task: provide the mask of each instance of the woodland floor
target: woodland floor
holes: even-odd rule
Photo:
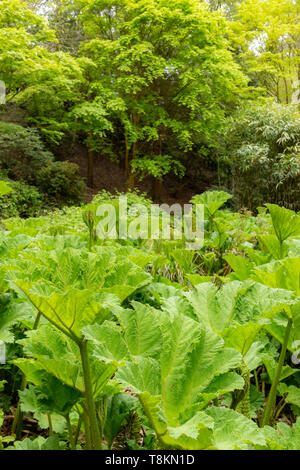
[[[204,167],[191,170],[184,178],[180,179],[173,176],[167,176],[164,181],[161,194],[161,202],[168,204],[172,204],[176,203],[185,204],[189,203],[193,195],[208,190],[215,182],[215,174]],[[112,193],[119,192],[126,192],[126,178],[124,169],[117,163],[112,161],[107,157],[97,156],[94,163],[94,188],[87,188],[86,199],[88,203],[98,191],[105,190]],[[66,144],[60,147],[57,157],[61,160],[68,160],[79,165],[81,176],[86,179],[87,173],[87,153],[86,149],[83,145],[77,144],[71,147]],[[151,197],[152,181],[150,177],[140,181],[136,180],[135,186],[140,192],[146,193]]]

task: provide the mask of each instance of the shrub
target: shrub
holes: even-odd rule
[[[152,202],[150,198],[148,197],[146,193],[141,193],[137,189],[133,190],[129,190],[127,193],[117,192],[113,194],[105,190],[100,191],[97,195],[94,196],[92,203],[96,205],[105,202],[114,201],[118,201],[119,197],[123,196],[127,196],[127,207],[129,208],[137,204],[141,204],[145,206],[150,209]]]
[[[18,217],[31,217],[40,215],[41,212],[44,206],[44,198],[35,187],[29,185],[22,181],[14,182],[10,181],[9,184],[12,190],[8,193],[0,197],[0,218]]]
[[[54,159],[53,155],[45,149],[44,145],[38,133],[35,129],[25,128],[19,125],[3,122],[0,121],[0,168],[6,172],[9,178],[17,180],[24,180],[30,184],[36,184],[36,175],[38,171],[51,163]]]
[[[300,210],[300,119],[299,115],[293,106],[275,104],[273,105],[256,107],[247,109],[238,115],[232,122],[227,131],[226,139],[227,147],[222,159],[223,165],[227,178],[231,176],[231,185],[230,190],[234,195],[239,207],[246,207],[252,210],[266,202],[275,203],[296,210]]]
[[[45,193],[47,201],[55,204],[59,206],[77,204],[82,200],[82,194],[85,188],[85,185],[79,173],[79,167],[74,163],[66,161],[56,161],[50,163],[44,168],[43,168],[37,173],[36,180],[38,188]]]

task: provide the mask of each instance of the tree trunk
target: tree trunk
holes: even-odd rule
[[[161,198],[162,186],[163,183],[162,180],[158,179],[153,177],[152,192],[152,197],[155,203],[156,202],[161,202]]]
[[[135,183],[135,179],[134,175],[131,170],[129,163],[128,166],[128,172],[127,185],[127,189],[132,191],[134,188]],[[136,146],[137,146],[136,142],[134,142],[132,148],[132,156],[131,161],[133,161],[136,157]]]
[[[88,187],[93,188],[94,186],[94,152],[90,147],[88,150],[88,162],[87,177],[87,181]]]
[[[131,191],[133,191],[134,190],[135,182],[134,174],[132,173],[130,173],[128,178],[127,181],[127,189]]]
[[[284,76],[285,96],[286,94],[285,98],[286,104],[289,104],[289,98],[288,87],[287,80]]]
[[[125,136],[125,164],[126,180],[128,180],[130,175],[129,160],[129,149],[130,151],[128,144],[128,138],[126,133]]]

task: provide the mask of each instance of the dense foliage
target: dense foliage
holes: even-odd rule
[[[0,0],[0,450],[166,450],[300,450],[300,197],[300,122],[299,118],[300,50],[299,1],[289,0]],[[187,219],[180,216],[181,205],[154,207],[149,193],[155,202],[178,200],[182,205],[191,199],[191,211]],[[190,238],[185,230],[188,219],[191,231],[197,227],[199,204],[203,215],[203,244],[197,234]],[[150,237],[149,218],[157,230]]]
[[[271,106],[257,106],[240,112],[238,119],[234,120],[228,129],[225,138],[227,142],[227,149],[224,145],[222,159],[222,166],[224,170],[231,173],[232,181],[229,187],[235,196],[238,207],[245,207],[252,210],[266,202],[271,202],[285,206],[295,210],[300,210],[300,117],[298,112],[280,105]]]
[[[293,207],[296,195],[288,192],[294,184],[299,163],[298,143],[289,154],[286,142],[269,150],[252,136],[231,130],[240,127],[241,107],[249,117],[262,101],[284,103],[283,121],[297,111],[299,103],[299,37],[298,4],[294,1],[256,0],[232,1],[158,0],[84,1],[78,0],[30,1],[23,3],[19,0],[1,0],[0,25],[0,79],[5,83],[7,103],[16,103],[25,114],[26,130],[20,129],[12,136],[7,125],[0,125],[0,140],[5,164],[14,173],[13,178],[24,177],[29,160],[38,165],[49,151],[37,142],[39,135],[55,155],[61,142],[83,143],[86,148],[85,174],[89,188],[95,185],[94,162],[99,156],[117,161],[123,167],[129,189],[133,189],[136,182],[148,178],[152,179],[152,194],[156,200],[161,200],[164,181],[169,174],[173,175],[178,185],[185,174],[187,183],[192,172],[199,175],[206,165],[215,175],[215,181],[219,188],[229,188],[231,179],[238,180],[236,189],[237,205],[255,209],[258,204],[268,201]],[[262,182],[268,189],[268,197],[252,194],[253,183],[252,175],[263,160]],[[256,126],[268,126],[274,143],[280,131],[273,113],[264,113],[263,121]],[[224,154],[224,134],[229,136],[228,147],[235,149],[225,172],[220,169],[220,155]],[[68,196],[63,196],[62,201],[67,203],[80,188],[77,179]],[[21,160],[27,147],[30,159]],[[12,159],[13,148],[17,150]],[[53,184],[49,191],[53,195]]]
[[[42,207],[42,198],[48,205],[55,204],[58,206],[66,204],[77,204],[82,198],[82,194],[85,188],[84,183],[80,176],[78,165],[66,161],[62,162],[54,161],[54,157],[51,152],[47,151],[43,142],[35,129],[27,128],[15,124],[5,123],[0,121],[0,171],[6,176],[14,180],[20,180],[12,185],[19,190],[12,195],[5,197],[2,208],[11,208],[0,213],[2,217],[19,215],[28,216],[36,215],[38,207]],[[43,193],[43,197],[38,195],[39,191]],[[33,185],[31,190],[28,184]]]
[[[6,343],[7,363],[1,367],[1,420],[5,422],[1,446],[6,449],[158,449],[299,449],[300,441],[299,350],[300,332],[299,328],[300,218],[295,212],[269,204],[257,218],[222,209],[230,194],[214,191],[195,196],[194,203],[204,203],[205,229],[204,247],[195,251],[185,249],[185,240],[118,240],[98,238],[93,231],[97,222],[96,209],[100,202],[116,202],[118,197],[102,193],[87,207],[66,209],[41,218],[9,219],[4,222],[6,230],[1,233],[1,308],[0,339]],[[129,193],[128,223],[145,199]],[[28,416],[36,426],[31,432],[32,437],[25,440]],[[8,419],[13,409],[14,421]]]

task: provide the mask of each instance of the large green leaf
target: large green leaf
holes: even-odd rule
[[[285,309],[287,315],[293,319],[293,328],[291,337],[295,340],[300,340],[300,303],[299,299],[300,293],[300,257],[292,257],[281,260],[277,260],[267,264],[255,268],[251,277],[255,280],[273,288],[279,288],[294,291],[297,297],[296,302],[290,305],[288,309]],[[280,326],[272,323],[269,328],[270,333],[275,336],[281,343],[283,340],[285,329],[285,325]]]
[[[231,253],[225,256],[224,257],[224,258],[228,263],[233,270],[235,272],[230,276],[234,279],[241,281],[245,281],[250,278],[249,277],[253,268],[254,264],[249,258],[242,256],[235,255]]]
[[[28,302],[23,302],[17,301],[9,294],[3,294],[0,298],[0,341],[7,342],[14,342],[14,335],[11,330],[12,326],[22,320],[31,320],[34,316],[35,311]]]
[[[213,435],[215,447],[222,450],[236,450],[249,448],[249,445],[265,445],[265,439],[262,431],[255,423],[236,411],[222,407],[210,407],[206,412],[214,421],[214,428]]]
[[[124,358],[128,361],[116,372],[116,378],[136,393],[141,401],[146,415],[157,434],[162,445],[177,448],[205,448],[211,446],[211,424],[201,410],[207,405],[209,401],[222,393],[243,387],[243,381],[235,372],[229,372],[240,364],[241,356],[236,350],[224,348],[221,338],[192,319],[180,314],[174,316],[161,312],[159,316],[156,310],[134,303],[134,310],[119,312],[120,336],[113,336],[120,346],[120,349],[115,344],[109,348],[105,340],[107,333],[107,324],[90,326],[83,330],[84,334],[95,343],[95,355],[98,355],[101,347],[101,359],[106,354],[110,360],[114,354],[115,359],[120,360],[119,350],[123,350]]]
[[[294,293],[281,289],[271,289],[263,285],[249,281],[242,282],[234,281],[224,285],[220,290],[213,283],[205,283],[197,285],[191,292],[183,293],[193,308],[195,316],[200,324],[210,328],[225,339],[225,344],[236,349],[245,356],[259,332],[274,314],[286,305],[290,303]],[[183,313],[187,312],[190,317],[190,313],[186,308]]]
[[[191,202],[195,204],[203,204],[205,207],[205,211],[209,216],[213,216],[220,207],[232,197],[230,194],[224,191],[219,191],[213,190],[215,191],[207,191],[199,195],[193,196]]]
[[[106,418],[104,427],[103,431],[109,447],[110,449],[114,440],[119,431],[121,426],[125,421],[131,411],[135,408],[137,399],[130,395],[121,393],[116,394],[107,399],[106,408],[107,406],[106,414]]]
[[[38,282],[44,281],[55,287],[58,291],[65,292],[70,288],[75,288],[79,290],[89,290],[94,293],[98,293],[102,292],[111,293],[117,296],[121,302],[129,296],[136,290],[148,284],[151,280],[151,276],[143,271],[144,270],[125,257],[125,252],[113,247],[95,247],[96,253],[90,253],[81,249],[68,248],[61,250],[45,251],[47,250],[27,250],[13,265],[7,275],[10,280],[23,279],[28,279],[29,273],[31,281]]]
[[[283,243],[288,237],[300,234],[300,216],[293,211],[285,208],[284,207],[280,207],[274,204],[265,204],[267,207],[271,215],[273,227],[276,235],[280,243]]]
[[[40,371],[39,376],[40,384],[36,386],[30,386],[23,391],[18,392],[21,399],[21,407],[22,411],[44,414],[51,414],[56,413],[65,416],[71,411],[71,409],[81,397],[81,393],[76,390],[72,387],[67,386],[55,377],[43,371]]]
[[[255,268],[253,273],[251,277],[256,281],[266,285],[270,287],[275,288],[285,289],[296,292],[299,297],[300,293],[300,257],[291,257],[283,260],[277,260],[270,263],[259,266]]]
[[[298,416],[296,423],[291,427],[285,423],[281,422],[277,423],[277,429],[272,428],[268,426],[264,426],[263,430],[267,445],[270,450],[300,450],[300,419]]]
[[[23,451],[27,450],[31,451],[36,450],[64,450],[66,446],[64,442],[59,440],[59,436],[55,435],[47,438],[46,439],[40,436],[33,440],[29,438],[27,438],[21,441],[16,441],[13,446],[9,446],[6,450],[19,450]]]
[[[278,389],[279,394],[285,397],[285,401],[290,404],[295,405],[300,408],[300,389],[297,387],[293,385],[289,386],[282,382],[282,383],[279,384]]]
[[[118,306],[118,302],[116,297],[110,294],[92,294],[90,290],[78,290],[74,288],[70,288],[65,292],[62,293],[53,289],[49,284],[33,284],[19,279],[15,284],[26,296],[31,302],[34,307],[48,320],[56,326],[60,330],[76,341],[80,340],[82,336],[81,330],[84,326],[92,324],[98,321],[103,321],[113,307]]]
[[[85,388],[79,349],[75,343],[65,335],[50,325],[45,325],[36,330],[29,331],[26,335],[28,337],[19,341],[24,347],[24,353],[31,358],[21,358],[13,361],[24,373],[28,381],[38,386],[44,385],[43,377],[44,372],[56,378],[62,383],[79,391],[83,396]],[[118,366],[118,362],[112,359],[105,362],[91,358],[90,363],[94,393],[95,398],[102,392],[103,388],[111,378],[115,372]],[[92,344],[90,344],[90,353],[93,357],[93,351]]]
[[[265,234],[263,235],[259,235],[258,238],[259,243],[260,247],[263,252],[270,253],[274,259],[281,259],[288,255],[289,249],[287,243],[283,242],[281,244],[276,236],[272,234]]]

